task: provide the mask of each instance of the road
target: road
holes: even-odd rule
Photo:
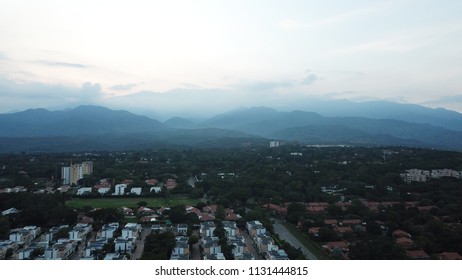
[[[151,233],[151,228],[149,227],[143,227],[141,233],[141,238],[137,239],[136,242],[136,247],[135,251],[132,256],[132,260],[136,260],[141,259],[142,254],[144,249],[144,245],[146,237]]]
[[[263,260],[264,258],[258,252],[256,248],[256,246],[254,242],[247,232],[247,230],[245,229],[240,229],[239,232],[240,235],[244,237],[247,247],[248,251],[254,255],[255,259],[258,260]]]
[[[200,238],[199,240],[197,243],[193,244],[192,249],[191,255],[193,260],[200,260],[202,259],[200,253],[200,246],[199,248]],[[195,231],[194,229],[192,235],[196,235],[199,239],[200,237],[200,233],[199,230],[196,229]]]
[[[284,240],[294,247],[297,248],[301,248],[302,251],[305,256],[306,257],[311,260],[317,260],[316,256],[310,251],[296,238],[288,231],[280,221],[276,220],[274,220],[274,222],[273,227],[276,234],[278,234],[280,239]]]

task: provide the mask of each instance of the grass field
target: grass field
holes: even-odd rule
[[[181,204],[187,205],[194,206],[201,200],[197,199],[192,199],[184,197],[172,197],[167,199],[161,198],[142,197],[132,198],[121,198],[100,198],[88,199],[74,198],[71,200],[66,202],[67,206],[78,209],[83,207],[88,206],[95,208],[115,208],[124,206],[129,208],[138,207],[137,203],[141,201],[147,202],[147,207],[153,207],[153,208],[165,206],[166,207],[170,207]]]

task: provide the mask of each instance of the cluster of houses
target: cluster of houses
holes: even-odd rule
[[[430,259],[430,256],[422,249],[417,246],[412,238],[411,234],[401,229],[398,229],[394,231],[393,230],[392,235],[396,244],[405,250],[407,256],[413,259],[422,259],[420,260]],[[444,252],[439,254],[438,253],[438,258],[444,260],[462,260],[462,256],[456,252]]]
[[[77,196],[81,196],[93,194],[117,196],[127,196],[125,195],[139,196],[150,193],[157,193],[161,192],[163,188],[169,190],[173,190],[177,185],[177,181],[173,178],[169,178],[164,181],[159,182],[157,179],[149,179],[145,180],[147,187],[142,187],[132,186],[133,182],[130,180],[126,180],[117,185],[112,186],[108,179],[101,179],[99,183],[92,187],[83,187],[78,189],[76,193]]]
[[[429,179],[433,179],[445,177],[450,177],[458,179],[462,179],[462,171],[458,171],[450,169],[443,169],[429,170],[413,169],[409,169],[404,173],[400,174],[401,178],[406,182],[408,183],[415,182],[425,182],[429,180]]]
[[[99,258],[99,253],[103,251],[106,245],[113,241],[114,245],[114,252],[109,252],[104,259],[126,259],[128,255],[133,253],[136,246],[136,240],[140,237],[141,229],[141,225],[134,223],[128,223],[120,230],[119,223],[112,223],[104,225],[98,232],[94,233],[91,224],[78,223],[72,229],[67,225],[56,226],[51,228],[47,231],[42,233],[41,228],[36,226],[28,226],[11,230],[9,236],[9,240],[0,240],[0,259],[4,259],[10,253],[9,257],[17,260],[28,259],[57,260],[63,260],[73,258],[91,260]],[[62,232],[67,233],[67,238],[62,238]],[[116,231],[122,234],[115,234]]]
[[[267,260],[289,260],[288,256],[284,250],[279,248],[275,243],[273,239],[269,233],[260,221],[251,221],[246,223],[246,228],[250,236],[253,240],[259,253]]]
[[[308,229],[308,234],[315,238],[319,237],[319,233],[322,228],[327,228],[334,231],[339,239],[338,241],[328,242],[320,244],[328,254],[337,258],[341,258],[348,259],[350,241],[354,238],[355,234],[365,231],[367,224],[360,219],[330,219],[324,219],[322,223],[316,226],[313,226]],[[361,204],[370,211],[377,213],[388,208],[398,205],[402,205],[407,209],[412,208],[424,214],[431,213],[439,208],[435,205],[422,205],[416,201],[401,202],[393,201],[384,202],[368,201],[364,199],[360,199]],[[409,233],[404,233],[400,230],[393,233],[395,243],[404,249],[408,257],[415,259],[426,259],[430,258],[426,252],[418,247],[412,239]],[[297,202],[304,205],[307,213],[327,216],[330,204],[326,202],[308,202],[310,203]],[[278,216],[284,217],[287,213],[287,209],[291,202],[279,205],[268,203],[261,206],[264,209]],[[452,252],[444,252],[435,256],[444,259],[462,259],[458,253]],[[345,211],[354,204],[350,201],[339,201],[332,204]],[[382,232],[389,230],[385,227],[385,223],[377,220],[376,222],[381,228]],[[298,227],[301,228],[301,223]]]
[[[216,229],[216,224],[212,221],[210,221],[201,223],[200,232],[200,246],[202,253],[202,258],[206,260],[225,260],[225,257],[222,251],[222,247],[219,243],[219,239],[214,233]],[[229,246],[231,246],[234,259],[239,260],[254,260],[255,256],[251,253],[248,247],[244,237],[239,233],[239,230],[234,221],[224,221],[223,226],[227,240]]]

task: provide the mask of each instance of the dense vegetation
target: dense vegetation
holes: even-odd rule
[[[416,248],[424,249],[430,255],[446,251],[462,252],[462,192],[460,179],[450,178],[433,179],[426,182],[405,183],[399,175],[408,169],[415,168],[428,170],[449,168],[455,170],[462,170],[462,154],[457,152],[403,148],[326,147],[322,148],[293,145],[287,145],[276,148],[202,149],[175,149],[77,154],[13,154],[0,156],[0,187],[25,186],[30,192],[59,187],[60,167],[72,161],[93,160],[94,173],[79,181],[79,186],[94,186],[101,178],[108,178],[112,184],[131,179],[133,186],[148,188],[144,180],[152,178],[160,180],[174,175],[179,185],[174,189],[156,194],[143,192],[145,195],[160,199],[175,199],[181,197],[200,199],[207,203],[217,203],[225,207],[230,207],[248,219],[260,219],[270,228],[271,224],[266,217],[266,209],[260,206],[268,203],[283,206],[290,202],[285,219],[298,227],[306,234],[310,228],[320,227],[319,235],[313,238],[320,243],[342,239],[349,241],[349,257],[358,259],[405,258],[404,251],[395,244],[390,232],[396,229],[405,230],[413,236]],[[0,219],[0,236],[4,237],[9,228],[30,224],[45,226],[74,222],[77,214],[65,202],[76,198],[72,196],[73,189],[67,194],[48,194],[36,193],[0,194],[0,210],[14,207],[23,211],[18,216]],[[341,236],[323,223],[324,219],[360,219],[364,224]],[[307,211],[305,205],[310,202],[327,202],[328,206],[326,212],[313,214]],[[366,207],[365,201],[394,202],[392,206],[373,211]],[[182,215],[175,216],[175,210],[169,215],[180,222],[190,221]],[[185,183],[192,178],[196,179],[194,189]],[[429,211],[421,212],[419,206],[432,206]],[[338,201],[351,203],[346,207],[339,207]],[[416,202],[412,207],[406,206],[405,202]],[[100,194],[94,193],[90,197],[97,198]],[[84,206],[75,206],[83,210]]]

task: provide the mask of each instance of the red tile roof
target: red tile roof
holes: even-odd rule
[[[403,237],[410,238],[411,236],[410,234],[400,229],[396,229],[398,230],[393,231],[392,236],[395,238],[399,238]]]
[[[428,259],[430,258],[428,254],[425,251],[421,250],[406,250],[406,254],[410,257],[414,259]]]
[[[326,219],[325,221],[324,219],[324,223],[327,225],[335,225],[339,222],[335,219]]]
[[[462,256],[458,253],[456,252],[444,252],[438,255],[441,260],[462,260]]]
[[[332,242],[328,242],[324,247],[330,250],[335,249],[333,248],[338,247],[344,250],[348,249],[348,243],[345,241],[334,241]]]
[[[343,225],[356,225],[361,224],[361,220],[359,219],[346,219],[348,220],[344,220],[340,223]]]
[[[349,232],[353,232],[352,228],[350,227],[336,227],[335,229],[337,232],[341,234]]]
[[[400,237],[395,240],[396,244],[406,249],[409,249],[413,247],[414,246],[414,242],[410,239],[405,237]]]

